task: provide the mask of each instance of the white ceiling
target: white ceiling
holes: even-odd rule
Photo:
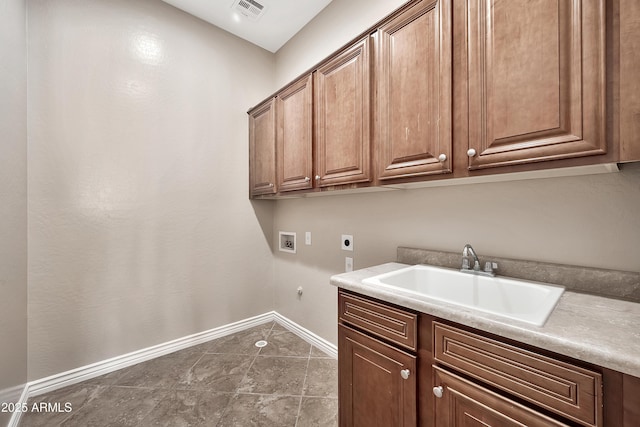
[[[236,11],[233,7],[237,1],[231,0],[163,0],[163,1],[263,48],[274,53],[282,46],[316,15],[333,0],[253,0],[265,6],[264,12],[257,22],[253,22],[242,14]]]

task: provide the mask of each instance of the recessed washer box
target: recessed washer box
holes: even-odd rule
[[[283,252],[296,253],[296,232],[291,232],[279,231],[279,250]]]

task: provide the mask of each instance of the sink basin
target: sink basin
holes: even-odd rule
[[[436,300],[493,314],[539,326],[543,325],[564,292],[565,287],[549,284],[502,277],[491,277],[465,273],[452,269],[422,265],[416,265],[365,279],[362,283],[395,290],[399,293],[426,300]]]

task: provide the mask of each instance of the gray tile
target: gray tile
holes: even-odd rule
[[[329,398],[303,397],[300,409],[300,413],[297,422],[296,427],[338,427],[338,400]]]
[[[337,360],[322,358],[312,359],[309,362],[304,392],[305,396],[316,396],[337,398],[338,394],[338,365]]]
[[[58,403],[63,411],[67,402],[71,404],[72,412],[27,413],[22,418],[21,426],[66,426],[143,426],[296,426],[314,426],[335,426],[337,418],[337,361],[281,326],[272,322],[117,371],[30,400],[29,404],[43,402]],[[270,344],[258,352],[255,341],[266,338]]]
[[[219,338],[208,343],[206,350],[209,353],[241,354],[246,355],[256,355],[260,349],[254,345],[258,340],[265,340],[268,336],[273,326],[273,321],[223,337]]]
[[[335,357],[326,353],[318,348],[314,346],[312,346],[311,350],[310,357],[315,358],[328,358],[335,359]]]
[[[101,394],[99,398],[86,404],[60,425],[66,427],[117,427],[137,426],[166,395],[168,391],[155,389],[122,387],[112,386]]]
[[[171,392],[161,401],[143,421],[140,425],[140,427],[162,426],[166,427],[209,426],[213,426],[217,425],[233,395],[228,393],[215,393],[207,391],[177,390]]]
[[[299,407],[300,397],[268,395],[255,395],[239,394],[234,397],[230,403],[223,417],[217,427],[236,427],[240,426],[245,427],[251,426],[262,427],[294,427],[296,424],[296,417]]]
[[[234,392],[249,369],[254,358],[253,356],[245,356],[233,354],[205,354],[197,363],[182,376],[176,386],[179,389],[189,389],[204,390],[224,392]]]
[[[304,357],[309,357],[311,345],[293,333],[288,331],[272,331],[267,340],[268,344],[260,350],[260,355],[277,356]]]
[[[276,322],[274,322],[273,331],[288,331],[288,329],[284,326]]]
[[[43,395],[30,398],[27,403],[29,410],[22,415],[20,426],[25,427],[56,426],[77,412],[85,405],[92,402],[97,399],[100,403],[99,396],[108,388],[104,386],[82,383],[70,386]],[[60,410],[39,411],[40,404],[52,404]]]
[[[172,388],[190,369],[198,360],[201,356],[201,354],[185,352],[173,353],[138,364],[125,369],[122,376],[113,384],[120,386],[139,387],[154,388]]]
[[[278,394],[291,395],[301,395],[308,361],[309,359],[285,357],[272,357],[258,356],[240,385],[239,392],[244,393]]]

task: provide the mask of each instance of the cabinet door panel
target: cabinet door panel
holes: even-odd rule
[[[408,354],[342,325],[339,325],[339,381],[340,427],[387,427],[392,426],[405,427],[416,426],[416,357]],[[405,369],[409,370],[409,377],[405,380],[400,373]]]
[[[250,168],[250,196],[271,194],[275,194],[277,190],[275,185],[276,181],[276,143],[275,100],[271,99],[249,112]]]
[[[319,186],[326,186],[370,181],[370,123],[369,38],[367,37],[346,51],[319,68],[315,74],[316,84],[315,106],[316,110],[317,172],[319,179]]]
[[[525,426],[532,427],[569,426],[561,422],[556,421],[544,415],[481,387],[458,376],[434,366],[435,373],[434,377],[436,386],[441,386],[443,390],[442,398],[436,398],[435,411],[436,427],[470,427],[474,426],[493,427],[520,427]]]
[[[292,84],[277,96],[278,108],[278,175],[280,192],[312,188],[313,184],[311,180],[312,174],[312,77],[309,75]]]
[[[379,179],[384,180],[401,177],[411,177],[450,172],[451,142],[451,88],[451,9],[449,1],[431,1],[423,0],[379,29],[377,56],[379,138]],[[447,156],[443,162],[437,158],[441,155]]]
[[[492,0],[468,0],[467,5],[468,93],[469,101],[469,145],[477,154],[469,157],[469,168],[472,169],[606,153],[605,128],[605,108],[604,1],[514,0],[508,2]]]

